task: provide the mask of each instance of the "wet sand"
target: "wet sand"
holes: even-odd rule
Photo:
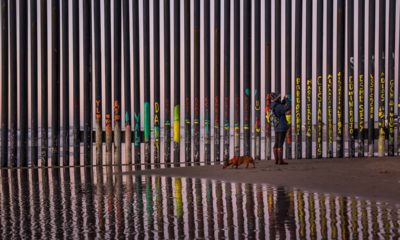
[[[177,176],[195,178],[204,178],[232,182],[255,183],[262,183],[277,186],[281,186],[299,189],[312,192],[335,194],[347,196],[356,196],[365,199],[385,202],[396,205],[400,204],[400,158],[362,158],[350,159],[345,159],[300,160],[289,160],[289,165],[275,165],[273,161],[257,161],[255,169],[250,166],[247,170],[243,164],[239,169],[222,169],[221,165],[176,168],[139,171],[134,173],[136,175],[146,175]]]

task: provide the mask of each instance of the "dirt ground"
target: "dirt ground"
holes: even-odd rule
[[[360,158],[352,159],[349,158],[345,159],[300,160],[289,160],[289,165],[275,165],[273,161],[256,161],[256,168],[249,167],[247,170],[243,164],[239,169],[222,169],[221,165],[190,167],[148,170],[135,172],[134,175],[148,175],[177,176],[195,178],[204,178],[232,182],[255,183],[260,183],[291,188],[295,188],[312,192],[336,194],[347,196],[354,196],[370,200],[386,202],[400,206],[400,158]]]

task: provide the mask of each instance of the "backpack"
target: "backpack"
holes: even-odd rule
[[[280,121],[278,117],[275,113],[273,108],[271,108],[270,111],[270,121],[271,125],[275,128],[277,128],[280,122]]]

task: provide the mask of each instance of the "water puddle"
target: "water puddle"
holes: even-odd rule
[[[245,238],[258,239],[354,239],[400,238],[400,205],[396,206],[350,197],[316,193],[258,184],[247,184],[175,177],[141,176],[119,174],[131,170],[128,166],[123,168],[98,167],[96,168],[74,168],[27,170],[2,170],[0,189],[0,237],[16,239],[24,238],[35,239],[51,238],[56,239],[98,238],[179,239],[241,239]]]

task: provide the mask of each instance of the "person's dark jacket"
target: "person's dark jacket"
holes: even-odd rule
[[[275,129],[275,132],[285,132],[289,129],[289,125],[286,119],[286,112],[290,110],[291,108],[290,104],[285,100],[281,101],[271,102],[271,109],[272,109],[279,120],[279,124],[278,125]]]

